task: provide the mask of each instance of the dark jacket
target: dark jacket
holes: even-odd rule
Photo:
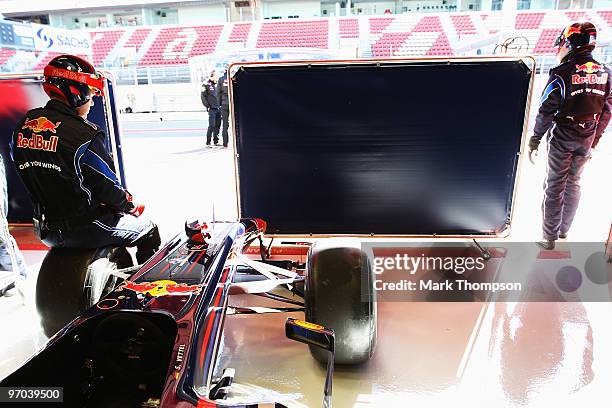
[[[217,94],[220,108],[221,107],[224,109],[229,109],[229,104],[228,77],[226,72],[218,81],[217,86]]]
[[[201,93],[201,99],[203,104],[207,109],[207,110],[211,108],[215,109],[219,109],[219,101],[218,103],[216,84],[213,80],[209,79],[209,80],[202,84]]]
[[[569,55],[566,61],[550,70],[550,76],[541,98],[541,103],[534,130],[534,136],[538,141],[551,128],[553,121],[562,126],[570,121],[578,121],[597,120],[597,124],[593,146],[597,144],[609,123],[612,110],[612,72],[609,68],[595,60],[589,50],[584,50],[573,55]]]
[[[35,212],[44,214],[47,220],[65,220],[93,218],[103,212],[128,212],[134,208],[129,195],[121,185],[116,175],[112,158],[106,148],[104,133],[94,124],[79,116],[74,109],[57,100],[50,100],[45,107],[33,109],[27,113],[14,130],[10,145],[12,157],[18,173],[23,181],[33,201]]]

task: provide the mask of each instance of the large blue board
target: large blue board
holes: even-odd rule
[[[512,203],[525,120],[527,101],[531,87],[532,71],[522,60],[452,61],[427,61],[243,65],[232,79],[241,217],[263,217],[268,223],[268,232],[276,234],[481,235],[498,235],[510,225]]]

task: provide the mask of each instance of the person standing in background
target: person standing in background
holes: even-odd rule
[[[201,100],[208,113],[208,126],[206,138],[206,146],[210,147],[212,137],[215,146],[217,146],[219,141],[219,133],[221,122],[221,115],[217,93],[217,76],[215,70],[213,70],[210,75],[207,81],[202,84],[201,95]]]
[[[554,249],[556,240],[566,238],[568,234],[580,200],[580,177],[585,165],[606,129],[612,114],[612,71],[607,67],[593,58],[592,53],[596,45],[597,29],[591,22],[581,21],[568,25],[554,42],[560,64],[551,69],[549,79],[542,96],[541,103],[532,136],[529,142],[529,159],[536,153],[541,140],[545,134],[548,146],[548,161],[543,204],[543,240],[537,244],[548,251]]]
[[[228,71],[229,65],[225,65],[225,70],[223,76],[219,80],[217,84],[217,89],[218,103],[220,107],[221,111],[222,129],[223,147],[227,147],[229,138],[228,139],[229,117],[229,90],[228,92],[229,78]]]

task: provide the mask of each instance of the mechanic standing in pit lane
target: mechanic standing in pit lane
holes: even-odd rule
[[[217,92],[216,88],[217,82],[217,76],[215,70],[213,70],[210,75],[207,81],[202,84],[201,95],[201,100],[208,113],[208,126],[206,138],[206,146],[210,147],[212,137],[215,146],[218,146],[219,137],[219,133],[221,122],[221,115],[219,103],[217,96]]]
[[[130,193],[122,187],[115,173],[112,159],[105,145],[105,135],[97,126],[86,119],[93,102],[93,97],[103,94],[104,79],[89,62],[74,56],[62,55],[52,59],[44,70],[45,82],[42,86],[51,99],[44,107],[30,110],[14,130],[11,142],[11,155],[17,170],[31,197],[34,209],[34,223],[41,240],[50,247],[81,248],[96,248],[110,245],[137,246],[137,263],[145,262],[160,247],[160,238],[157,226],[150,221],[140,217],[145,207],[135,203]]]
[[[554,249],[557,238],[566,238],[571,226],[580,198],[580,187],[579,182],[584,166],[591,156],[591,150],[596,147],[610,120],[612,105],[611,85],[612,83],[611,70],[594,59],[592,55],[596,41],[596,28],[591,22],[575,22],[564,29],[556,40],[557,56],[560,64],[551,69],[549,78],[543,93],[533,135],[529,142],[529,159],[536,152],[543,136],[547,133],[548,151],[548,160],[543,205],[543,240],[537,243],[545,249]]]
[[[223,76],[218,80],[217,89],[217,94],[219,105],[221,108],[222,132],[223,144],[224,148],[228,146],[228,139],[229,117],[229,92],[228,88],[229,82],[229,78],[228,71],[229,65],[225,65],[225,70]]]

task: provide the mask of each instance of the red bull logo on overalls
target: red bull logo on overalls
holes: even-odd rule
[[[580,65],[576,65],[576,74],[572,75],[572,84],[576,85],[585,84],[593,85],[596,84],[606,84],[608,79],[608,74],[606,73],[603,65],[599,64],[590,61]],[[577,73],[586,73],[585,77]],[[602,73],[604,74],[597,74]]]
[[[24,137],[22,133],[19,132],[16,145],[20,148],[47,151],[52,152],[56,152],[57,148],[58,140],[58,136],[52,136],[50,140],[46,140],[40,135],[36,134],[32,134],[31,138]]]
[[[30,129],[34,133],[40,133],[45,131],[49,131],[55,134],[57,129],[62,122],[58,122],[54,123],[45,117],[41,117],[34,119],[26,119],[21,129]]]

